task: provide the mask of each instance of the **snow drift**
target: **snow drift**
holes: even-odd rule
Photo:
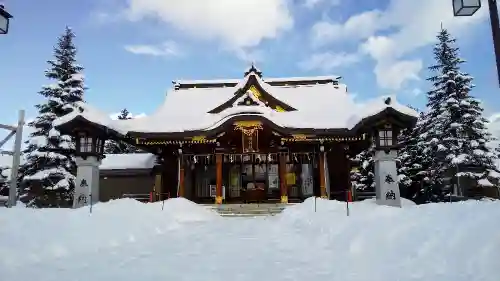
[[[161,203],[144,204],[129,200],[120,200],[96,205],[91,216],[86,208],[75,210],[54,209],[50,210],[35,210],[19,208],[5,209],[0,212],[2,250],[0,254],[0,280],[18,281],[87,280],[98,281],[119,280],[123,281],[150,280],[202,281],[213,280],[279,280],[406,281],[497,281],[500,273],[500,205],[498,201],[448,203],[414,206],[406,203],[402,209],[378,206],[371,201],[350,204],[350,217],[345,214],[345,203],[317,199],[315,209],[313,199],[291,207],[276,217],[223,219],[212,211],[183,199],[167,200],[162,212]]]

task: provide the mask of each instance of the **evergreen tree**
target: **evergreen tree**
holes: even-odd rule
[[[105,154],[120,154],[141,153],[141,151],[134,146],[120,140],[119,141],[111,140],[107,140],[105,144],[104,151]],[[126,109],[123,109],[118,117],[118,120],[128,120],[133,118],[130,116],[130,112]]]
[[[429,180],[427,176],[427,170],[430,164],[430,159],[428,159],[426,154],[423,153],[424,148],[419,141],[419,136],[423,133],[422,128],[426,117],[424,113],[420,111],[420,115],[415,127],[413,128],[402,130],[398,138],[398,142],[401,146],[398,152],[398,157],[397,161],[398,165],[398,180],[401,192],[401,196],[419,203],[424,203],[426,198],[425,193]]]
[[[351,183],[353,184],[357,191],[366,191],[371,192],[375,190],[374,169],[374,162],[373,157],[374,151],[374,147],[372,144],[368,149],[364,150],[353,158],[351,162],[353,166],[357,167],[357,169],[351,170]]]
[[[44,76],[55,83],[43,87],[39,93],[45,98],[45,102],[35,105],[39,114],[33,121],[27,124],[34,130],[29,137],[26,148],[23,152],[27,161],[20,166],[19,180],[21,188],[21,199],[29,199],[28,206],[43,207],[66,207],[71,205],[72,193],[74,186],[76,167],[74,159],[74,143],[70,135],[62,135],[52,127],[52,123],[55,119],[65,115],[73,110],[72,104],[81,101],[85,89],[82,74],[83,67],[76,63],[76,56],[77,50],[74,44],[75,35],[70,28],[66,27],[64,33],[59,37],[58,42],[54,48],[54,59],[48,61],[49,67]]]
[[[8,196],[9,194],[9,184],[7,180],[8,180],[8,173],[10,173],[10,169],[8,166],[4,166],[0,165],[0,196]],[[1,154],[0,157],[2,157]]]
[[[483,111],[479,101],[471,96],[470,92],[473,87],[472,82],[473,78],[459,69],[464,61],[459,56],[459,48],[455,47],[455,40],[446,29],[442,29],[437,36],[439,42],[434,46],[434,55],[436,64],[428,68],[434,74],[427,79],[433,84],[431,90],[427,93],[428,101],[427,105],[428,110],[422,123],[422,129],[417,146],[423,147],[426,159],[430,161],[426,174],[431,184],[426,191],[428,201],[442,201],[447,193],[451,192],[453,181],[444,180],[451,177],[455,182],[461,182],[463,178],[469,178],[481,185],[490,185],[486,177],[495,169],[494,165],[495,155],[487,146],[492,137],[486,129],[487,121],[482,115]],[[472,166],[476,172],[470,172]]]

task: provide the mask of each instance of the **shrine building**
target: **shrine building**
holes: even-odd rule
[[[124,141],[156,156],[154,168],[154,184],[137,186],[136,192],[153,194],[154,200],[162,200],[168,197],[184,197],[197,203],[254,202],[300,202],[309,196],[345,200],[347,191],[351,186],[349,156],[354,156],[373,143],[377,149],[375,157],[377,199],[387,205],[400,205],[396,166],[397,135],[400,130],[414,125],[418,115],[415,111],[398,103],[394,97],[380,97],[364,103],[356,103],[339,76],[276,78],[263,77],[261,72],[252,65],[240,79],[216,80],[175,81],[157,111],[145,117],[127,120],[113,120],[106,114],[85,103],[79,103],[76,111],[54,121],[54,126],[63,133],[71,134],[76,138],[78,171],[75,196],[90,196],[91,202],[98,202],[104,191],[99,188],[99,164],[102,158],[104,141],[108,139]],[[126,186],[114,186],[112,191],[106,190],[107,197],[121,198],[126,191]]]

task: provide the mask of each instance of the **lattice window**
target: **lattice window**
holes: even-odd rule
[[[380,146],[384,147],[388,147],[393,145],[393,134],[392,129],[387,129],[385,130],[379,131],[379,136]]]

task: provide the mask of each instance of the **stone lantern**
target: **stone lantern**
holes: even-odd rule
[[[99,166],[103,157],[104,149],[105,137],[100,136],[90,133],[92,132],[76,129],[76,153],[77,175],[73,200],[73,208],[81,207],[89,204],[93,204],[99,202]]]
[[[97,158],[102,159],[103,155],[105,139],[101,137],[97,136],[93,136],[86,131],[81,131],[77,133],[76,144],[76,155],[82,158],[94,157]]]
[[[397,140],[398,130],[391,123],[386,123],[382,126],[376,128],[374,137],[375,151],[374,157],[375,171],[376,200],[377,204],[397,207],[401,207],[401,203],[397,172],[396,162],[398,145],[397,144]]]

